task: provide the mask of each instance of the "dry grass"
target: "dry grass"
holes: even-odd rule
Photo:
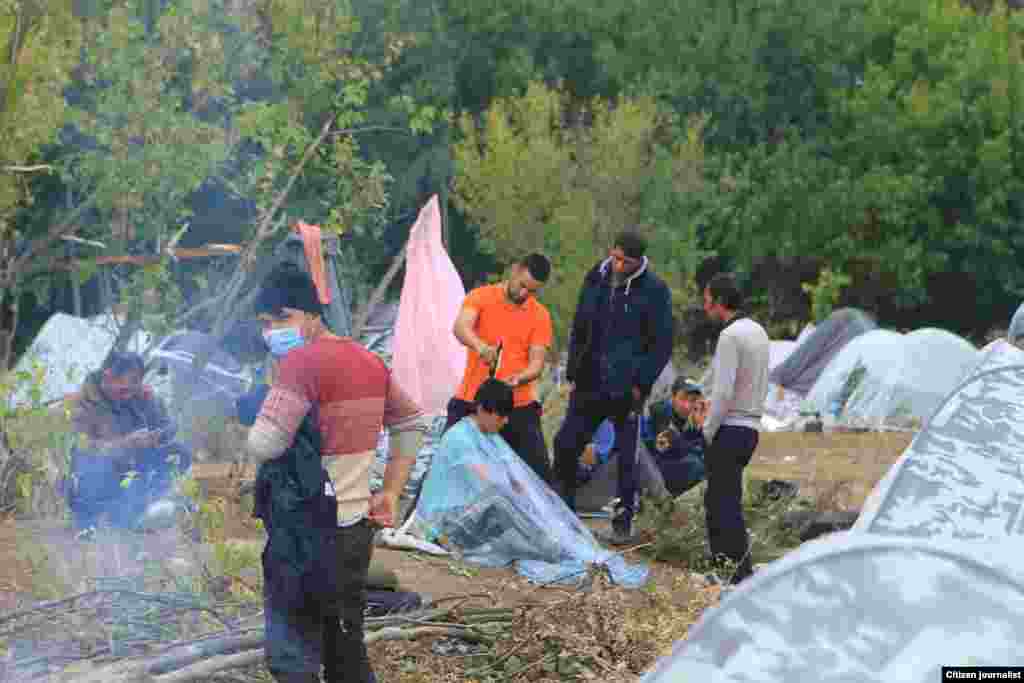
[[[901,432],[835,433],[829,434],[781,432],[762,434],[757,450],[747,472],[753,479],[781,479],[798,482],[801,487],[801,494],[816,501],[815,508],[821,510],[857,510],[870,492],[910,443],[914,434]]]

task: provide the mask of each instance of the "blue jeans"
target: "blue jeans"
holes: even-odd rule
[[[191,455],[182,444],[173,443],[166,446],[135,451],[129,456],[121,457],[93,454],[87,451],[76,451],[72,456],[72,483],[69,495],[69,503],[76,527],[84,529],[98,524],[101,516],[106,515],[110,525],[119,528],[133,528],[138,524],[147,505],[170,492],[175,472],[184,472],[191,465]]]

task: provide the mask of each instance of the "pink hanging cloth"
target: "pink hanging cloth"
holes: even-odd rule
[[[325,266],[322,247],[321,230],[319,226],[307,224],[299,220],[293,228],[302,239],[304,253],[312,279],[317,289],[319,299],[321,304],[329,304],[331,300],[330,290],[327,283],[325,272]]]
[[[435,194],[422,209],[411,231],[407,248],[404,276],[392,350],[392,368],[395,379],[427,414],[443,414],[460,381],[466,360],[466,350],[456,339],[452,330],[466,293],[462,280],[444,248],[441,231],[441,219],[438,200]]]

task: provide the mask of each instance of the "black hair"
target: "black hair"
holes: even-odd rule
[[[702,389],[685,377],[678,377],[673,383],[671,389],[672,397],[681,392],[693,395],[703,395]]]
[[[732,311],[736,311],[742,308],[744,303],[744,299],[736,280],[735,276],[730,273],[718,273],[707,283],[707,288],[710,293],[713,303],[717,303]]]
[[[622,249],[626,257],[631,258],[639,259],[643,257],[646,251],[647,245],[646,239],[635,229],[630,229],[619,233],[615,238],[612,246]]]
[[[133,372],[136,372],[141,375],[145,374],[145,362],[140,354],[132,352],[122,352],[116,351],[110,353],[103,366],[103,370],[109,370],[112,375],[116,377],[123,377]]]
[[[512,386],[498,379],[490,378],[483,382],[475,394],[474,401],[477,407],[491,413],[495,413],[502,416],[507,416],[512,413],[514,405]]]
[[[551,264],[549,259],[540,253],[531,253],[520,260],[519,263],[522,267],[526,268],[532,278],[541,283],[547,282],[551,272]]]
[[[323,308],[316,288],[311,278],[293,265],[285,265],[277,268],[265,280],[254,304],[254,314],[280,315],[284,307],[319,315],[323,315]]]

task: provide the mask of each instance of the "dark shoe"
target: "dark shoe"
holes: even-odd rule
[[[317,673],[298,673],[282,672],[274,670],[270,670],[272,677],[279,683],[320,683],[320,675]]]
[[[612,520],[612,532],[605,537],[607,542],[612,545],[619,546],[628,545],[634,542],[635,539],[632,532],[632,515],[623,512]]]

